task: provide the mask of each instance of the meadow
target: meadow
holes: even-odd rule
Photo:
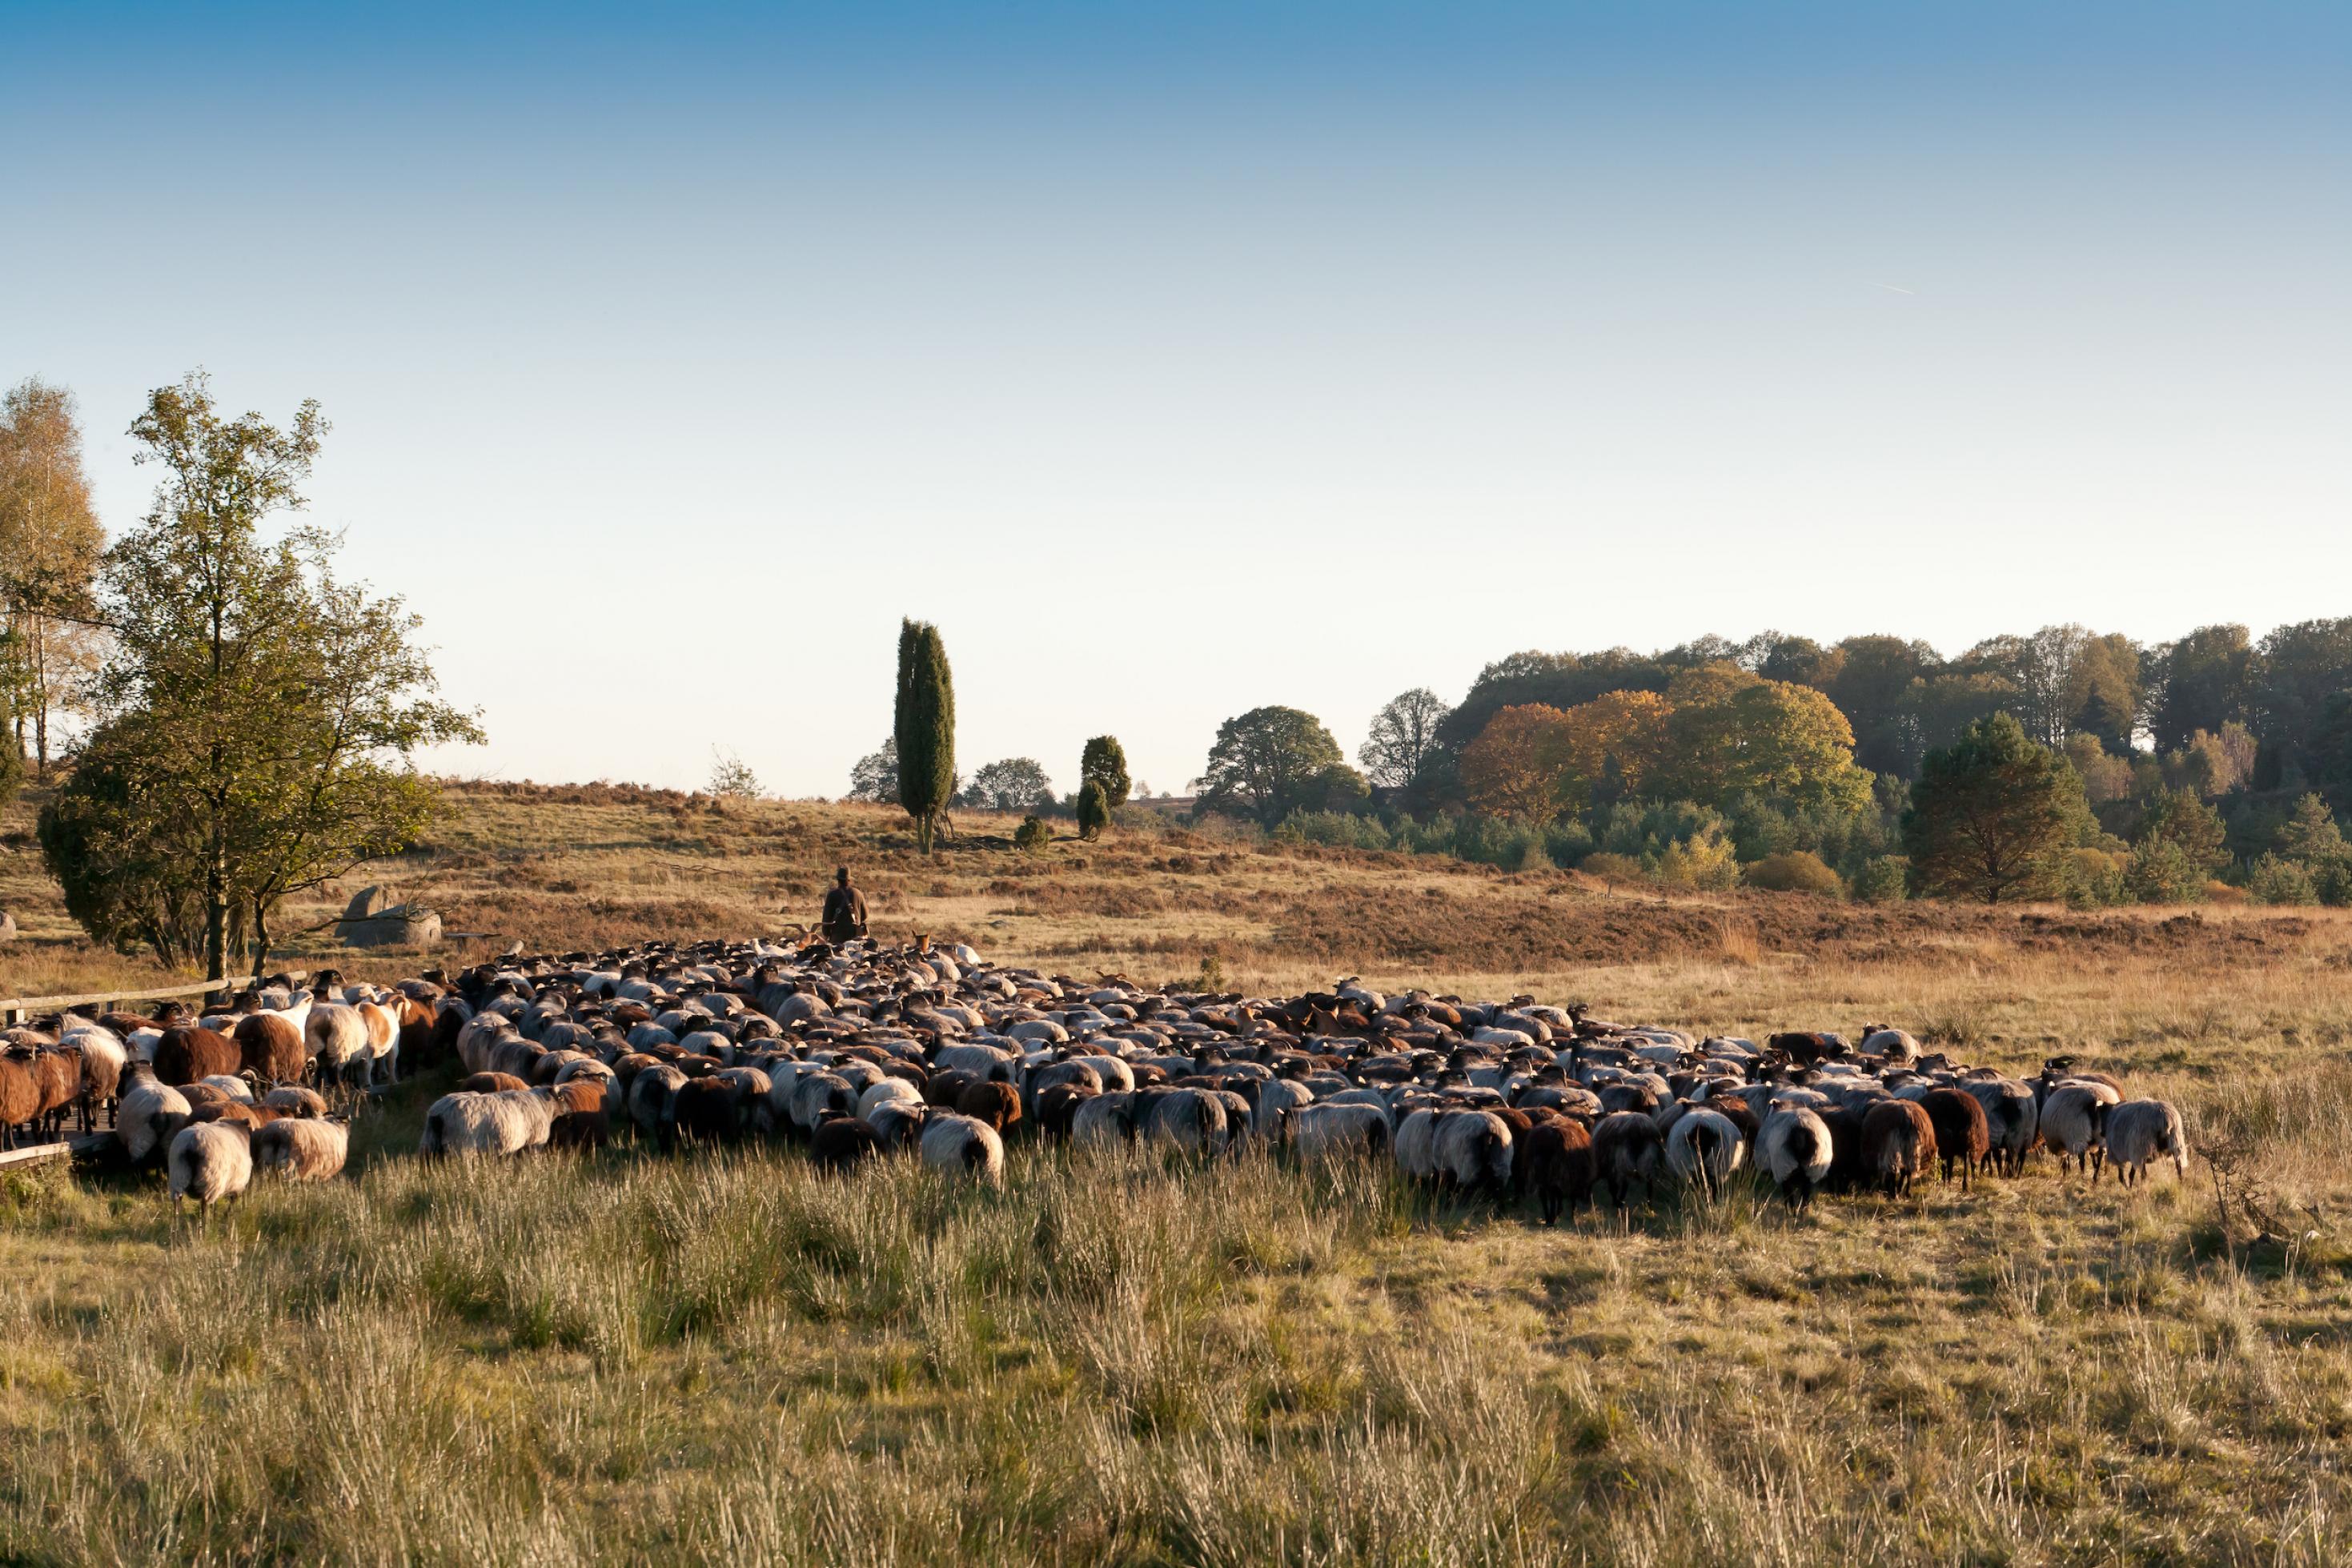
[[[1822,1201],[1800,1216],[1742,1190],[1546,1231],[1523,1213],[1415,1192],[1370,1165],[1309,1175],[1259,1153],[1202,1168],[1145,1153],[1090,1158],[1016,1140],[1006,1192],[956,1190],[907,1164],[830,1181],[782,1146],[667,1158],[635,1150],[429,1168],[409,1155],[434,1082],[411,1085],[362,1112],[351,1180],[257,1192],[206,1225],[172,1214],[154,1178],[0,1174],[0,1559],[24,1561],[1031,1563],[2337,1563],[2352,1558],[2352,1239],[2344,1233],[2352,1031],[2352,923],[2334,911],[1867,908],[1802,895],[1635,896],[1570,874],[1264,843],[1139,821],[1103,841],[1015,852],[1007,820],[972,817],[928,861],[882,808],[707,801],[615,787],[454,789],[450,821],[420,852],[373,871],[494,951],[797,930],[835,863],[856,868],[885,937],[922,932],[1066,973],[1287,989],[1356,974],[1373,985],[1588,1001],[1599,1015],[1725,1033],[1894,1021],[1962,1059],[2027,1071],[2061,1051],[2181,1105],[2202,1158],[2131,1195],[2036,1166],[2020,1181]],[[130,984],[152,970],[79,944],[40,873],[24,801],[1,823],[0,897],[26,931],[0,957],[0,994]],[[316,932],[279,961],[388,979],[431,959],[345,954]],[[347,888],[289,912],[289,931],[327,920]]]

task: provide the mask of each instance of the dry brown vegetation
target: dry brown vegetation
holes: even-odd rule
[[[995,956],[1154,980],[1216,965],[1237,989],[1333,979],[1590,1000],[1601,1013],[1730,1032],[1895,1020],[1969,1058],[2023,1069],[2061,1050],[2182,1104],[2198,1145],[2234,1151],[2221,1218],[2211,1165],[2129,1197],[2052,1173],[1906,1199],[1826,1199],[1801,1218],[1742,1193],[1562,1231],[1403,1190],[1385,1170],[1307,1176],[1260,1156],[1202,1170],[1142,1157],[1087,1163],[1018,1145],[1006,1194],[951,1192],[909,1167],[841,1186],[783,1149],[667,1160],[625,1148],[500,1168],[425,1168],[411,1158],[423,1089],[392,1099],[359,1127],[355,1180],[260,1193],[203,1233],[137,1183],[0,1176],[0,1558],[65,1561],[734,1559],[813,1562],[2342,1562],[2352,1553],[2352,1260],[2344,1111],[2352,1094],[2352,925],[2333,912],[2158,914],[1858,907],[1801,896],[1614,897],[1573,877],[1140,831],[1023,857],[1002,820],[959,818],[962,837],[927,862],[882,808],[708,804],[645,791],[463,789],[436,845],[380,873],[467,929],[551,946],[785,929],[811,915],[833,864],[857,866],[882,928],[965,938]],[[0,861],[0,894],[29,932],[0,962],[1,986],[125,982],[139,966],[88,954],[24,854]],[[397,955],[343,966],[386,975],[419,961]]]

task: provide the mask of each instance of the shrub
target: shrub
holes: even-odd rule
[[[1588,855],[1580,862],[1578,869],[1585,874],[1601,880],[1607,886],[1638,883],[1645,879],[1645,871],[1640,861],[1631,856],[1603,850]]]
[[[1052,832],[1046,823],[1034,814],[1025,816],[1013,833],[1013,843],[1018,850],[1032,853],[1041,852],[1051,843]]]
[[[1834,871],[1814,854],[1804,851],[1786,851],[1770,854],[1745,868],[1744,880],[1751,886],[1769,891],[1802,893],[1843,897],[1844,885]]]
[[[1733,843],[1718,823],[1712,823],[1687,840],[1669,844],[1656,860],[1653,875],[1664,886],[1701,891],[1724,891],[1737,884],[1739,872]]]
[[[1274,836],[1280,841],[1318,844],[1334,847],[1381,851],[1392,847],[1390,833],[1376,818],[1335,811],[1294,810],[1276,828]],[[1401,823],[1394,847],[1410,850],[1418,847],[1402,837],[1407,824]]]
[[[1866,860],[1855,876],[1853,892],[1855,898],[1872,904],[1886,904],[1903,902],[1907,897],[1908,868],[1907,858],[1900,855],[1880,855]]]
[[[1076,818],[1081,838],[1089,841],[1097,839],[1112,818],[1112,804],[1104,784],[1099,779],[1088,779],[1082,787],[1076,802]]]
[[[2312,905],[2319,903],[2319,892],[2310,871],[2301,863],[2268,852],[2257,859],[2251,869],[2245,892],[2257,903],[2273,905]]]
[[[2205,901],[2221,905],[2242,905],[2249,902],[2249,895],[2244,888],[2216,879],[2206,882],[2203,894]]]
[[[1553,823],[1544,830],[1543,849],[1553,863],[1563,868],[1573,868],[1594,850],[1594,837],[1584,823],[1571,819]]]

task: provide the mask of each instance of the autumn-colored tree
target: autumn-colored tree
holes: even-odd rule
[[[1546,822],[1562,808],[1562,788],[1570,768],[1568,714],[1541,703],[1507,706],[1497,713],[1462,754],[1461,777],[1469,800],[1478,810],[1516,821]]]
[[[1792,804],[1848,813],[1863,810],[1870,802],[1869,775],[1854,765],[1853,731],[1844,716],[1825,695],[1806,685],[1767,680],[1728,664],[1717,664],[1682,673],[1671,683],[1665,701],[1673,709],[1666,724],[1667,757],[1661,782],[1680,797],[1721,807],[1744,793],[1787,800]]]
[[[1565,711],[1563,738],[1567,773],[1563,787],[1570,804],[1580,808],[1589,803],[1592,787],[1605,778],[1613,778],[1626,794],[1637,794],[1667,758],[1672,709],[1666,699],[1653,692],[1630,690],[1611,693]]]

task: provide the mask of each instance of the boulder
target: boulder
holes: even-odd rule
[[[5,944],[13,940],[18,936],[19,930],[16,923],[11,915],[5,910],[0,910],[0,944]]]
[[[373,919],[395,905],[393,890],[386,885],[373,884],[361,890],[349,901],[342,919],[346,922],[358,922]]]
[[[383,907],[370,918],[342,921],[338,932],[351,946],[362,947],[428,947],[440,944],[444,926],[439,914],[421,904],[405,904]]]

